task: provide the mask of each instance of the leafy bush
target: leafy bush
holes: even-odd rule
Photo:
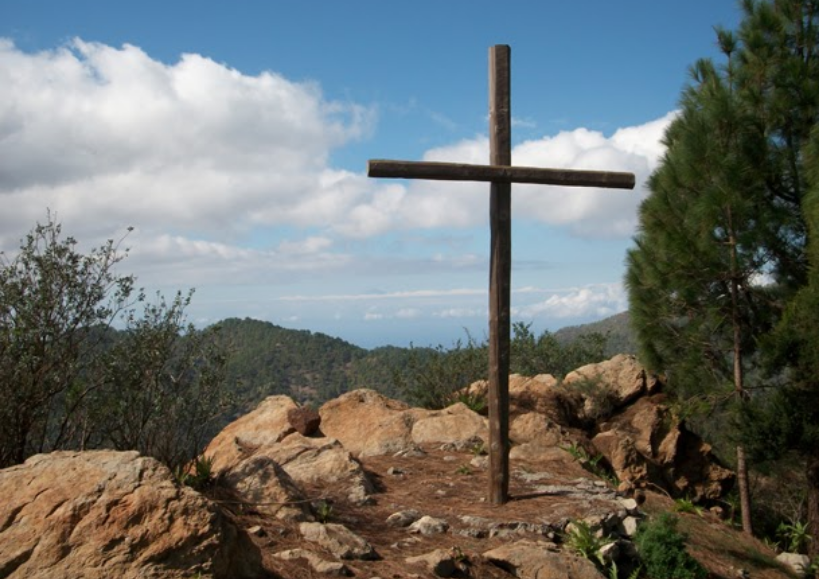
[[[169,305],[160,295],[156,303],[146,304],[140,317],[132,310],[126,314],[126,329],[114,345],[103,357],[103,363],[96,378],[100,384],[90,400],[94,406],[90,413],[98,429],[102,444],[121,450],[134,449],[158,459],[173,469],[196,458],[209,438],[215,434],[211,427],[213,420],[228,407],[230,400],[225,377],[226,352],[218,339],[218,325],[200,331],[185,322],[184,311],[192,296],[191,291],[186,298],[179,293]]]
[[[808,525],[799,521],[793,521],[789,523],[781,522],[777,529],[777,535],[782,542],[785,551],[796,553],[804,553],[813,538],[808,531]]]
[[[224,370],[227,352],[218,339],[218,327],[200,331],[185,323],[184,310],[190,302],[192,291],[184,298],[181,293],[169,304],[160,295],[155,303],[147,303],[143,292],[134,292],[135,277],[115,274],[127,252],[112,240],[86,254],[78,252],[76,239],[62,236],[62,230],[49,213],[46,225],[37,224],[11,260],[0,252],[0,460],[0,469],[23,461],[32,454],[60,449],[115,448],[121,450],[136,450],[159,459],[173,470],[192,461],[201,451],[213,419],[228,403]],[[121,316],[125,330],[113,330],[112,323]]]
[[[686,536],[677,530],[678,518],[670,513],[665,513],[657,518],[650,520],[639,528],[634,541],[648,577],[655,579],[704,579],[708,576],[706,569],[688,553],[685,548]]]
[[[22,242],[16,255],[12,259],[0,251],[0,401],[0,469],[21,462],[30,455],[70,446],[83,432],[72,429],[71,417],[92,388],[84,379],[94,360],[93,355],[108,338],[110,325],[119,312],[128,304],[133,291],[134,277],[115,274],[116,266],[126,255],[113,240],[85,254],[78,252],[75,238],[63,236],[61,228],[49,215],[46,224],[37,224]]]

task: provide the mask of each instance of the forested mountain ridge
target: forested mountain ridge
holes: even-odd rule
[[[386,393],[394,392],[393,373],[406,366],[411,349],[388,346],[368,350],[322,333],[284,328],[271,323],[247,318],[243,319],[231,318],[219,323],[221,337],[228,349],[227,377],[234,385],[236,398],[240,408],[251,405],[267,396],[278,394],[288,395],[303,403],[315,403],[336,397],[345,392],[359,388],[371,388]]]
[[[572,342],[581,336],[593,333],[598,333],[607,337],[605,348],[605,355],[612,356],[619,354],[636,354],[637,346],[628,311],[625,311],[595,322],[561,328],[554,333],[555,337],[562,343]]]
[[[357,388],[370,388],[394,397],[403,397],[395,378],[413,364],[417,367],[422,360],[436,351],[430,348],[409,348],[385,346],[367,350],[339,338],[316,332],[288,329],[268,322],[251,319],[230,318],[219,323],[221,337],[229,349],[227,376],[233,386],[239,411],[245,410],[267,396],[278,394],[288,395],[302,403],[318,403]],[[554,333],[554,337],[562,344],[568,344],[583,336],[598,333],[608,336],[604,354],[634,353],[634,343],[628,324],[627,312],[597,322],[564,328]]]

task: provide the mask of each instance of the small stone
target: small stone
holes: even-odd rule
[[[617,493],[624,496],[628,496],[634,492],[634,487],[633,482],[626,480],[620,482],[617,488]]]
[[[620,503],[622,507],[626,510],[629,515],[637,515],[639,512],[639,506],[636,500],[632,498],[627,498],[625,499],[620,499]]]
[[[309,436],[315,434],[318,430],[321,422],[321,418],[317,411],[308,407],[300,407],[296,408],[292,408],[288,411],[287,416],[288,421],[295,430],[304,436]]]
[[[488,468],[489,460],[489,456],[479,455],[481,456],[476,456],[472,458],[469,464],[475,468],[484,469]]]
[[[262,537],[266,536],[266,532],[265,531],[261,526],[257,525],[247,529],[248,534],[258,537]]]
[[[378,555],[368,542],[342,525],[330,523],[327,524],[309,522],[300,524],[299,529],[303,537],[308,541],[316,543],[329,551],[336,557],[342,559],[355,559],[368,560],[377,559]]]
[[[396,527],[407,527],[409,526],[421,518],[421,514],[417,511],[413,509],[405,510],[394,513],[387,518],[386,522],[389,526]]]
[[[622,521],[620,526],[621,533],[626,537],[630,538],[635,536],[638,528],[638,519],[633,516],[626,516]]]
[[[446,532],[450,526],[444,519],[439,519],[429,516],[425,516],[414,522],[409,528],[409,532],[412,533],[426,535],[441,534]]]
[[[775,558],[778,562],[782,563],[792,569],[797,575],[802,576],[805,574],[810,564],[810,559],[807,555],[803,555],[794,553],[781,553]]]
[[[620,550],[618,545],[616,542],[612,542],[605,545],[599,549],[598,553],[598,557],[607,565],[611,564],[612,562],[616,561],[620,554]]]
[[[401,469],[395,467],[391,467],[387,469],[387,474],[392,476],[396,476],[403,475],[404,471]]]
[[[335,561],[329,561],[325,560],[313,553],[303,549],[292,549],[273,554],[275,557],[285,560],[292,560],[301,558],[306,560],[313,570],[321,574],[341,576],[349,576],[353,573],[342,563]]]

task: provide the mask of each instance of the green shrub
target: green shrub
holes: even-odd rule
[[[653,579],[704,579],[708,576],[706,569],[690,555],[685,548],[686,536],[677,529],[678,518],[670,513],[664,513],[660,517],[650,520],[639,528],[635,539],[635,543],[647,575]]]
[[[684,513],[695,514],[699,516],[703,516],[703,508],[700,506],[695,504],[693,500],[685,498],[679,498],[675,500],[674,511],[678,513]]]
[[[564,542],[567,548],[572,552],[597,564],[603,565],[604,563],[600,555],[600,550],[604,547],[613,542],[610,538],[598,536],[589,524],[583,520],[578,520],[573,522],[569,529],[564,536]]]
[[[213,470],[213,466],[214,456],[201,455],[193,461],[189,465],[185,466],[180,465],[174,469],[173,474],[178,484],[190,487],[200,492],[205,491],[213,485],[215,480]]]

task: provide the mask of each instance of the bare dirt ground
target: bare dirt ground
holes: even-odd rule
[[[424,566],[407,564],[406,558],[445,548],[458,556],[460,570],[455,577],[472,578],[509,578],[515,576],[486,560],[482,554],[501,545],[521,539],[561,542],[560,534],[551,530],[563,527],[566,521],[617,511],[619,504],[612,491],[574,461],[567,452],[556,448],[534,464],[511,461],[510,502],[500,506],[488,504],[488,477],[485,468],[470,464],[475,456],[471,451],[449,451],[425,447],[426,455],[419,457],[384,456],[365,458],[360,461],[378,488],[371,504],[360,506],[348,502],[343,488],[309,488],[309,495],[315,505],[325,500],[332,506],[327,522],[340,523],[368,541],[378,554],[378,559],[370,561],[351,560],[343,562],[354,577],[390,579],[434,576]],[[782,579],[789,577],[773,560],[776,554],[756,540],[748,538],[710,513],[701,516],[690,514],[682,515],[681,528],[689,534],[690,551],[704,564],[715,578],[736,579],[744,569],[750,579]],[[324,576],[313,571],[304,559],[285,561],[275,557],[275,553],[296,548],[307,549],[331,561],[333,556],[301,538],[297,523],[285,522],[262,516],[246,507],[232,511],[244,529],[259,528],[252,538],[262,552],[265,566],[272,578],[299,579]],[[433,535],[410,534],[407,529],[390,526],[385,522],[392,513],[413,508],[423,515],[444,519],[450,524],[449,532]],[[663,495],[647,492],[643,509],[649,515],[672,509],[675,503]]]

